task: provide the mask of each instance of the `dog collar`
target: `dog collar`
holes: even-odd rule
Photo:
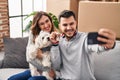
[[[43,51],[42,52],[50,51],[51,45],[43,48],[41,48],[39,49]]]

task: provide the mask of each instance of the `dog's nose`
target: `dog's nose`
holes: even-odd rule
[[[51,38],[47,37],[47,40],[50,41],[50,39]]]

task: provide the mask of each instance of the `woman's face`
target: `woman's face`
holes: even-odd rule
[[[43,15],[39,21],[38,23],[41,30],[45,31],[50,32],[52,28],[52,24],[50,20],[47,16]]]

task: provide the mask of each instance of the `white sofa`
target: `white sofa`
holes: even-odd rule
[[[116,41],[116,45],[114,49],[107,51],[106,51],[99,55],[95,54],[94,55],[94,56],[95,60],[94,58],[95,64],[94,63],[95,72],[94,70],[95,74],[96,80],[120,80],[120,41]]]
[[[4,69],[0,69],[0,80],[6,80],[12,75],[25,71],[27,69],[15,68],[2,68]]]
[[[26,61],[25,60],[25,54],[26,50],[25,52],[26,47],[25,49],[27,42],[27,38],[18,38],[14,39],[10,38],[4,38],[5,52],[7,53],[1,52],[0,53],[0,62],[1,60],[0,65],[1,65],[0,72],[0,80],[8,80],[6,79],[12,75],[25,71],[27,68],[28,70],[28,65]],[[120,41],[116,41],[116,45],[114,49],[107,51],[99,55],[98,56],[95,52],[94,54],[95,62],[94,69],[95,67],[95,76],[97,80],[120,80]],[[15,49],[19,48],[21,47],[23,48],[16,51],[19,53],[14,52]],[[20,52],[20,50],[22,51],[24,52]],[[13,56],[16,55],[18,56]],[[9,59],[4,59],[7,58]],[[12,49],[14,50],[11,50]],[[19,63],[21,64],[18,64]]]
[[[8,80],[6,79],[12,75],[25,71],[27,68],[28,70],[28,63],[26,61],[26,53],[25,55],[26,51],[26,47],[28,39],[27,37],[23,38],[3,38],[4,44],[5,51],[4,49],[4,51],[0,51],[0,80]]]

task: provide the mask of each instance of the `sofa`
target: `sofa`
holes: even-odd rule
[[[28,69],[29,66],[26,60],[26,53],[25,55],[26,51],[26,48],[28,40],[28,37],[20,38],[9,38],[5,37],[3,38],[4,46],[4,51],[0,51],[0,80],[8,80],[6,79],[12,75],[25,71],[27,69]]]
[[[22,72],[28,69],[28,62],[27,64],[26,59],[25,55],[26,57],[25,51],[26,53],[26,47],[28,39],[28,37],[23,37],[25,38],[3,38],[4,44],[4,46],[5,50],[1,52],[0,53],[0,80],[7,80],[8,77],[15,74]],[[114,49],[106,51],[100,54],[92,53],[94,54],[93,59],[94,57],[94,71],[96,79],[97,80],[120,80],[120,61],[119,63],[120,59],[120,41],[117,41],[116,39],[116,45]]]

